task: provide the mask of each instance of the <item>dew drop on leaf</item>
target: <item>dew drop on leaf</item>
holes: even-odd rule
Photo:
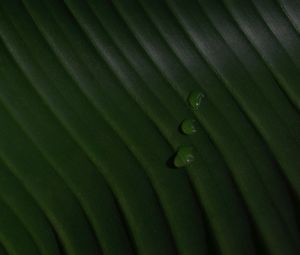
[[[183,133],[189,135],[195,134],[198,130],[199,127],[197,121],[194,119],[187,119],[185,120],[184,120],[181,124],[180,128]]]
[[[195,151],[194,147],[190,146],[180,146],[175,156],[174,161],[174,165],[178,168],[184,167],[189,165],[194,161],[195,157]]]
[[[195,110],[199,109],[204,98],[205,98],[205,94],[201,92],[197,91],[192,92],[189,96],[188,99],[188,100],[190,107]]]

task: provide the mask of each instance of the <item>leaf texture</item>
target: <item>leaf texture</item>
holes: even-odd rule
[[[132,255],[136,254],[147,255],[257,255],[300,255],[299,203],[300,197],[300,4],[297,0],[97,0],[1,0],[0,5],[0,243],[0,254],[25,255]]]

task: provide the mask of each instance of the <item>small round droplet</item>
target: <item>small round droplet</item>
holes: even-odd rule
[[[178,168],[184,167],[189,165],[194,161],[195,157],[195,151],[194,147],[190,146],[180,146],[175,156],[174,161],[174,165]]]
[[[182,122],[180,127],[182,132],[185,134],[190,135],[195,134],[198,130],[198,124],[196,120],[194,119],[187,119]]]
[[[205,97],[205,94],[201,92],[197,91],[192,92],[189,96],[188,99],[188,100],[190,107],[195,110],[199,109],[202,102]]]

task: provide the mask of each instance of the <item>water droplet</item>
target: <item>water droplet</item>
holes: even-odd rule
[[[195,151],[194,147],[190,146],[180,146],[175,156],[174,161],[174,165],[178,168],[184,167],[189,165],[194,161],[195,155]]]
[[[180,127],[182,132],[185,134],[190,135],[195,134],[198,130],[199,127],[197,121],[194,119],[187,119],[182,122]]]
[[[188,100],[190,107],[195,110],[199,109],[202,102],[205,97],[205,94],[201,92],[197,91],[192,92],[189,96],[188,99]]]

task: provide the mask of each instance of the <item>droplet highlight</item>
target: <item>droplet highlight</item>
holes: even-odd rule
[[[194,147],[190,146],[180,146],[175,156],[174,161],[174,165],[178,168],[185,167],[189,165],[194,161],[195,157],[195,151]]]
[[[189,96],[188,99],[188,100],[190,107],[195,110],[199,109],[204,98],[205,98],[205,94],[201,92],[197,91],[192,92]]]
[[[191,135],[197,133],[197,132],[199,128],[197,121],[194,119],[188,119],[184,120],[181,124],[180,129],[183,133],[187,135]]]

